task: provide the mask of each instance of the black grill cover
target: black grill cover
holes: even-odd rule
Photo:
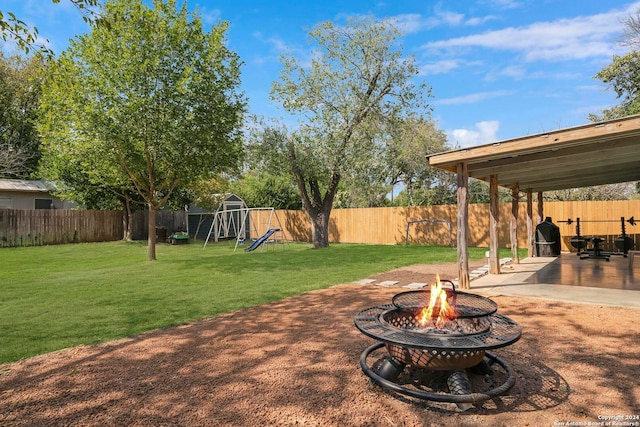
[[[535,236],[536,252],[536,256],[542,257],[549,256],[559,256],[561,252],[561,238],[559,228],[558,226],[552,223],[552,219],[550,217],[546,217],[544,222],[540,223],[536,228]]]

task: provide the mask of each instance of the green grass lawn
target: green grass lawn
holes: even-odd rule
[[[0,249],[0,364],[80,344],[90,344],[133,335],[147,330],[175,325],[224,312],[281,299],[288,296],[352,281],[394,268],[417,263],[453,262],[457,260],[456,249],[445,247],[357,245],[334,244],[325,250],[312,250],[308,244],[288,244],[249,253],[239,250],[235,253],[231,243],[210,244],[204,250],[201,244],[175,245],[160,244],[157,248],[158,261],[147,262],[145,243],[108,242],[103,243]],[[470,259],[484,258],[486,248],[470,248]],[[500,256],[509,256],[506,250]]]

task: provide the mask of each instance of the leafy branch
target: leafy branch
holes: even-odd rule
[[[15,42],[17,46],[27,54],[33,50],[38,51],[49,57],[53,57],[53,51],[46,47],[47,39],[43,44],[39,40],[39,32],[37,27],[31,27],[24,21],[20,19],[12,12],[6,12],[6,14],[0,10],[0,25],[1,37],[4,42],[11,41]],[[73,5],[81,12],[84,21],[88,23],[95,22],[99,14],[91,8],[99,6],[99,0],[70,0]],[[61,0],[51,0],[56,5]]]

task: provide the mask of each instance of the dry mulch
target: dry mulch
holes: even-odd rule
[[[525,426],[584,425],[606,421],[601,417],[640,416],[640,310],[501,296],[495,298],[500,312],[521,323],[523,337],[512,346],[494,351],[516,370],[517,383],[508,393],[462,413],[455,405],[421,401],[384,392],[363,374],[358,363],[362,351],[374,342],[354,328],[353,316],[364,307],[388,303],[391,297],[405,288],[346,284],[219,316],[100,345],[76,347],[0,366],[0,426],[105,425],[161,426],[166,425],[205,426]],[[455,265],[414,266],[379,275],[379,279],[432,282],[434,271],[443,272],[443,278],[454,278]]]

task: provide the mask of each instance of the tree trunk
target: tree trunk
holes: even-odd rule
[[[327,248],[329,245],[329,225],[330,209],[327,213],[325,208],[314,215],[310,213],[312,224],[312,235],[313,245],[315,249],[322,248]]]
[[[309,188],[307,190],[307,185],[304,174],[298,165],[295,148],[291,139],[288,144],[288,155],[300,194],[304,209],[307,211],[312,223],[312,237],[314,249],[325,248],[329,247],[329,220],[335,195],[341,178],[340,174],[335,172],[331,174],[328,185],[323,197],[321,194],[320,186],[317,180],[313,177],[308,179]]]
[[[125,196],[124,203],[125,211],[123,215],[123,228],[124,232],[123,239],[125,241],[132,241],[132,226],[133,228],[132,219],[132,215],[131,206],[129,198]]]
[[[153,261],[156,260],[156,215],[157,209],[151,204],[149,204],[148,215],[148,243],[147,252],[149,261]]]

